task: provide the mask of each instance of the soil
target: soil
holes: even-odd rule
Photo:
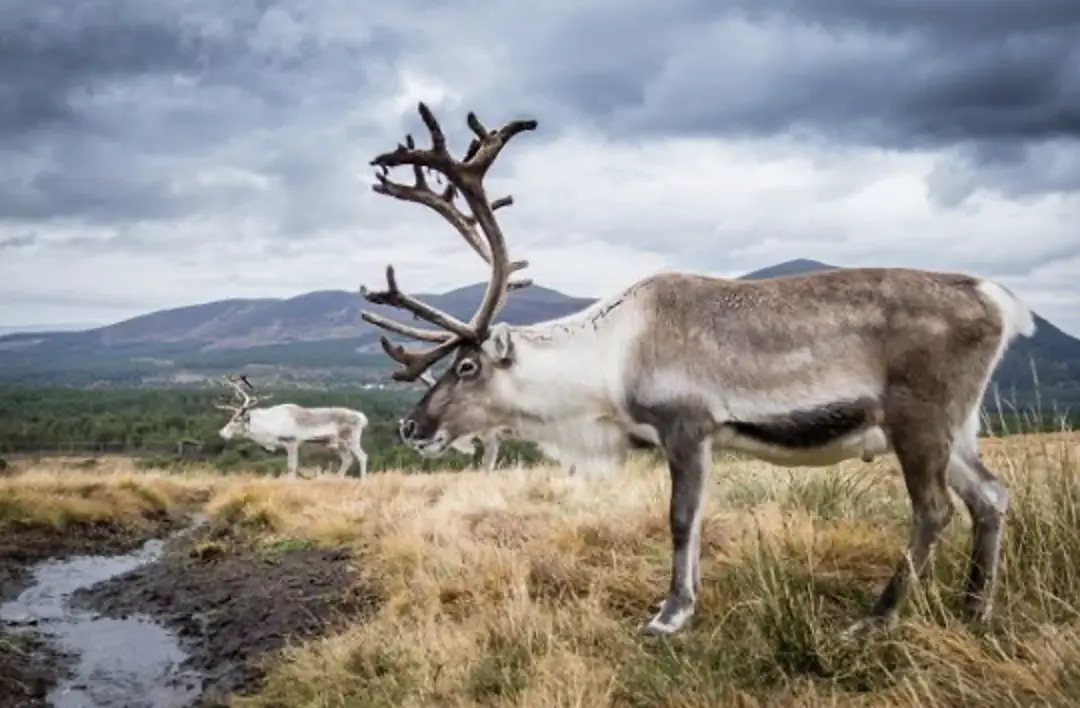
[[[0,708],[45,708],[47,690],[65,676],[72,659],[49,647],[38,634],[15,634],[0,630]]]
[[[72,604],[100,612],[107,617],[122,618],[135,613],[151,616],[178,634],[188,657],[181,666],[204,674],[203,693],[194,706],[223,706],[228,693],[249,694],[259,687],[267,662],[289,641],[308,639],[329,633],[344,624],[375,611],[379,596],[354,575],[350,553],[343,549],[300,548],[269,552],[229,551],[216,554],[194,554],[183,548],[172,549],[159,561],[74,594]]]

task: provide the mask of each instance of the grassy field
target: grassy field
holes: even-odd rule
[[[350,547],[359,576],[378,587],[383,599],[376,614],[334,635],[290,648],[274,664],[259,694],[234,701],[241,706],[797,706],[1076,706],[1080,693],[1080,436],[1064,433],[986,440],[984,461],[1007,481],[1013,493],[994,627],[973,632],[957,614],[969,540],[967,513],[958,513],[936,555],[934,580],[912,593],[895,631],[852,646],[839,642],[838,632],[866,612],[905,547],[909,510],[894,457],[820,470],[788,470],[746,460],[718,460],[703,538],[703,595],[688,631],[669,639],[641,637],[636,631],[665,593],[670,555],[666,518],[668,484],[664,470],[640,462],[612,480],[580,480],[553,470],[508,470],[497,474],[373,475],[365,485],[328,478],[292,481],[196,472],[182,474],[142,473],[120,460],[82,471],[47,462],[0,481],[0,531],[37,524],[65,526],[88,519],[138,523],[154,511],[202,500],[215,525],[232,530],[225,540],[205,540],[197,552],[230,552],[230,543],[280,548],[300,544]]]

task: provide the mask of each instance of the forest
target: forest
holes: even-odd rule
[[[77,455],[120,454],[140,457],[147,467],[168,467],[193,462],[210,462],[223,472],[237,469],[274,473],[284,470],[285,454],[273,454],[246,440],[223,441],[216,432],[228,421],[228,414],[213,407],[222,395],[221,389],[73,388],[43,388],[11,385],[0,386],[0,458],[22,455]],[[264,391],[273,394],[272,403],[289,401],[306,406],[346,406],[364,411],[370,422],[362,440],[371,472],[385,469],[430,470],[473,466],[475,458],[452,451],[440,459],[426,460],[401,444],[396,431],[396,421],[419,396],[419,390],[324,390],[289,388]],[[1075,429],[1080,420],[1075,412],[1051,410],[1039,415],[1032,409],[1018,410],[1007,405],[1000,415],[991,402],[985,421],[988,434]],[[500,464],[533,464],[543,459],[533,444],[510,440],[501,444]],[[336,467],[338,455],[315,443],[301,446],[301,464]],[[349,474],[358,474],[355,465]]]
[[[119,389],[42,388],[0,385],[0,457],[22,455],[74,455],[121,454],[142,457],[146,466],[169,466],[193,461],[210,462],[223,472],[237,468],[271,473],[285,470],[284,454],[271,454],[247,440],[223,441],[217,431],[229,420],[229,414],[213,407],[223,396],[221,389]],[[262,391],[274,395],[267,403],[290,402],[305,406],[343,406],[361,410],[370,420],[361,443],[369,456],[369,470],[392,469],[422,470],[469,467],[474,458],[452,451],[439,460],[425,460],[399,442],[395,423],[419,395],[418,391],[288,389]],[[529,464],[542,459],[534,445],[514,441],[501,444],[499,462]],[[337,466],[339,455],[318,444],[301,446],[301,465]],[[349,474],[359,474],[355,464]]]

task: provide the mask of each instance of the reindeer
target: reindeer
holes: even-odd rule
[[[392,377],[411,381],[445,356],[453,362],[399,424],[399,436],[422,455],[438,456],[463,433],[507,425],[525,438],[545,441],[565,458],[621,464],[634,437],[663,449],[672,482],[669,509],[672,554],[669,592],[643,630],[647,633],[675,633],[693,616],[700,584],[700,538],[714,444],[787,467],[814,467],[894,452],[902,469],[914,518],[906,553],[868,615],[854,623],[846,633],[893,623],[911,575],[923,575],[938,537],[953,515],[950,487],[966,505],[974,524],[965,607],[977,622],[991,617],[1008,492],[978,453],[979,407],[992,372],[1013,340],[1035,333],[1033,313],[1002,285],[970,275],[900,268],[851,268],[766,280],[740,281],[685,272],[660,272],[568,316],[524,327],[492,322],[524,262],[511,263],[495,212],[513,199],[489,199],[482,180],[511,138],[537,128],[536,120],[515,120],[491,132],[470,112],[467,123],[475,136],[464,158],[453,157],[434,114],[421,102],[418,111],[432,138],[431,148],[417,148],[412,139],[371,161],[378,169],[374,192],[427,206],[444,217],[488,263],[492,273],[478,310],[467,323],[401,292],[389,265],[386,291],[362,291],[369,302],[405,309],[439,329],[411,327],[367,311],[364,320],[391,332],[429,343],[427,349],[408,349],[381,337],[383,351],[401,365]],[[412,166],[413,185],[390,181],[390,167]],[[441,174],[449,184],[437,193],[426,184],[424,169]],[[470,213],[466,214],[453,202],[460,192]]]
[[[338,407],[305,408],[289,402],[265,408],[254,408],[258,403],[271,398],[272,394],[260,396],[254,394],[254,388],[244,375],[238,378],[252,393],[245,392],[235,376],[225,376],[224,382],[231,387],[239,399],[236,404],[218,403],[214,407],[231,412],[232,418],[218,433],[223,439],[246,438],[253,440],[272,453],[283,446],[287,454],[288,473],[291,478],[297,477],[299,445],[304,442],[322,442],[338,452],[341,460],[337,475],[343,478],[354,457],[359,462],[361,482],[366,478],[368,457],[361,446],[362,435],[368,423],[366,415],[359,411]]]
[[[484,432],[463,436],[452,442],[450,447],[461,453],[474,456],[474,465],[476,452],[475,447],[478,442],[483,446],[483,454],[479,464],[487,473],[493,472],[496,466],[501,441],[512,435],[512,431],[507,428],[496,428]]]

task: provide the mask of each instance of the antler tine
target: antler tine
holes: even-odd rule
[[[241,410],[241,408],[232,404],[228,398],[220,398],[215,402],[213,404],[215,408],[231,412],[235,414]]]
[[[474,336],[473,329],[455,317],[402,292],[398,287],[393,266],[389,264],[386,269],[387,290],[381,291],[371,291],[361,285],[361,295],[371,303],[386,305],[409,311],[419,318],[436,325],[460,337],[469,338]]]
[[[467,122],[476,137],[471,145],[463,166],[466,171],[474,173],[481,180],[510,139],[523,132],[535,130],[539,124],[535,119],[515,120],[508,123],[496,131],[490,132],[483,126],[473,111],[467,115]],[[421,104],[423,112],[426,108]]]
[[[443,342],[454,336],[450,333],[417,328],[406,325],[389,318],[367,311],[361,311],[361,318],[370,324],[406,337],[422,341],[437,343]]]
[[[421,378],[433,364],[449,354],[461,344],[463,340],[455,337],[432,348],[418,351],[408,350],[403,345],[391,343],[385,336],[380,336],[380,343],[385,353],[403,366],[393,372],[392,379],[399,381],[414,381]]]
[[[240,398],[241,408],[248,408],[252,406],[254,402],[251,396],[243,390],[233,374],[227,374],[224,379],[227,385],[229,385]]]

